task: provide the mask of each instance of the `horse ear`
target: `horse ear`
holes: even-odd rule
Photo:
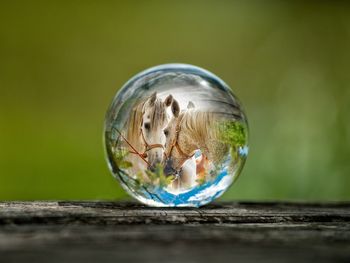
[[[157,92],[154,92],[149,98],[149,105],[152,105],[150,106],[154,105],[154,103],[156,100],[157,96]]]
[[[166,107],[169,107],[171,104],[173,100],[173,99],[172,95],[168,95],[165,100],[164,103]]]
[[[187,109],[195,108],[195,106],[193,102],[191,101],[190,100],[187,106]]]
[[[174,99],[172,103],[171,109],[174,116],[177,117],[179,116],[180,111],[180,107],[177,101]]]

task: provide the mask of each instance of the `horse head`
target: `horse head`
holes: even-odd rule
[[[190,136],[187,133],[186,128],[183,124],[183,121],[187,114],[195,107],[193,103],[189,102],[186,110],[181,112],[179,108],[173,110],[174,115],[167,125],[164,130],[165,139],[165,152],[166,158],[163,162],[165,175],[178,175],[181,170],[184,163],[189,159],[193,157],[194,153],[193,149],[196,146],[192,145]]]
[[[166,140],[163,130],[169,121],[169,117],[167,113],[167,108],[172,105],[178,105],[177,101],[170,95],[167,96],[164,101],[158,97],[155,91],[145,102],[143,106],[142,113],[141,127],[140,132],[141,140],[144,146],[144,151],[146,159],[148,162],[148,169],[154,170],[156,165],[161,163],[163,161],[165,140]],[[173,108],[177,106],[172,106]]]

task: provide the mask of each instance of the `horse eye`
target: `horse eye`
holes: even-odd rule
[[[150,124],[149,123],[145,123],[144,126],[146,130],[149,130],[150,128]]]
[[[164,130],[164,135],[167,136],[168,136],[168,130]]]

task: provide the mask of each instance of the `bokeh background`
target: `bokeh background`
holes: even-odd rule
[[[244,105],[250,123],[250,153],[242,176],[221,199],[228,200],[350,200],[350,7],[346,2],[327,1],[109,1],[2,1],[0,5],[0,200],[62,199],[126,199],[127,195],[109,173],[104,156],[102,141],[102,131],[105,112],[116,92],[130,77],[148,67],[164,63],[179,62],[193,64],[210,70],[228,83]]]

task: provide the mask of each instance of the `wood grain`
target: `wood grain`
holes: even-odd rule
[[[136,203],[87,201],[71,202],[0,202],[0,262],[125,262],[210,262],[214,261],[279,262],[309,262],[313,260],[320,262],[350,262],[350,203],[310,203],[242,202],[216,203],[198,209],[192,208],[150,208]]]

